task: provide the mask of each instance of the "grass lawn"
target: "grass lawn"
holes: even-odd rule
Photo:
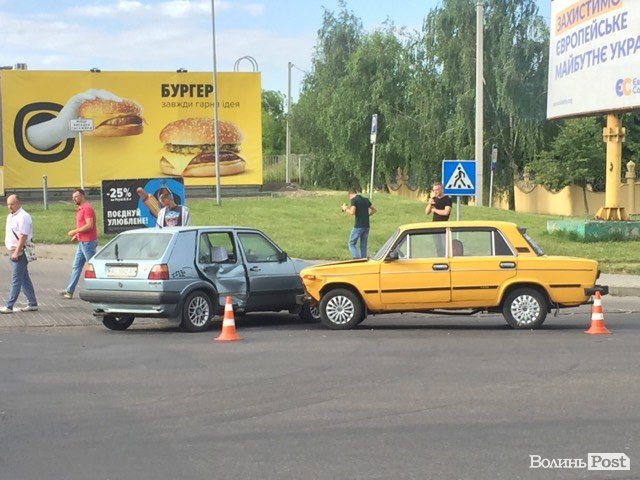
[[[217,206],[214,199],[193,199],[188,201],[193,225],[233,225],[254,227],[262,230],[292,256],[309,259],[348,259],[349,255],[346,243],[354,220],[340,211],[340,205],[347,200],[346,193],[317,192],[308,196],[222,198],[222,206]],[[485,219],[511,221],[525,227],[548,255],[574,255],[599,260],[603,273],[640,273],[640,241],[618,241],[583,243],[561,235],[551,235],[546,232],[546,220],[559,217],[521,213],[481,207],[469,207],[462,205],[460,214],[461,220]],[[424,204],[415,200],[376,193],[373,200],[378,212],[372,219],[372,225],[369,241],[369,255],[374,254],[398,225],[429,220],[424,213]],[[34,220],[35,239],[37,243],[68,243],[67,231],[75,227],[75,207],[70,201],[49,203],[49,210],[44,211],[42,204],[24,204]],[[91,201],[98,215],[99,232],[102,232],[101,206],[99,202]],[[101,234],[101,244],[105,243],[109,236]],[[451,218],[456,217],[455,206]]]

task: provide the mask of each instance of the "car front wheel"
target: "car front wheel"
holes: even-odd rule
[[[192,332],[198,332],[207,330],[210,326],[213,315],[213,308],[211,299],[207,294],[201,291],[195,291],[188,295],[183,305],[182,314],[181,327],[186,330]]]
[[[508,325],[515,329],[535,329],[540,327],[546,318],[548,306],[547,300],[542,293],[532,288],[519,288],[509,293],[506,298],[503,307],[503,313]]]
[[[123,331],[130,327],[133,322],[135,318],[133,315],[127,314],[121,315],[110,314],[103,316],[102,321],[105,327],[111,330]]]
[[[358,296],[351,291],[346,289],[334,289],[326,293],[322,298],[320,304],[320,317],[322,322],[327,328],[340,330],[352,328],[363,320],[364,316],[363,306]]]

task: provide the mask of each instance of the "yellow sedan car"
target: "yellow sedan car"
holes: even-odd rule
[[[608,286],[595,285],[599,274],[597,261],[575,257],[547,256],[523,229],[512,223],[492,221],[461,221],[457,222],[435,222],[411,224],[400,226],[372,258],[324,264],[304,268],[300,273],[310,301],[317,303],[322,323],[330,329],[349,329],[363,321],[367,314],[399,312],[427,312],[437,310],[461,310],[501,312],[509,326],[519,329],[534,329],[540,327],[551,309],[578,306],[589,302],[591,296],[597,291],[604,295],[608,293]]]

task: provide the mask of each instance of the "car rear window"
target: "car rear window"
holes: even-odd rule
[[[539,257],[544,255],[542,248],[538,246],[536,242],[528,235],[527,230],[525,227],[518,227],[518,230],[529,245]]]
[[[161,258],[171,239],[173,234],[169,233],[153,232],[142,232],[133,234],[122,234],[118,236],[106,245],[96,256],[97,259],[106,260],[155,260]]]

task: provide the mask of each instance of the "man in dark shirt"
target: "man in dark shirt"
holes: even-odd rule
[[[437,181],[433,186],[425,211],[426,215],[433,214],[432,221],[448,221],[452,207],[452,201],[450,197],[443,194],[443,185]]]
[[[350,252],[353,258],[367,258],[367,244],[370,227],[369,217],[377,212],[376,208],[372,204],[369,199],[358,194],[356,190],[351,190],[347,193],[350,200],[350,205],[343,204],[340,209],[347,214],[355,216],[355,221],[353,229],[351,231],[348,244]],[[359,238],[360,242],[360,253],[356,248],[356,244]]]

